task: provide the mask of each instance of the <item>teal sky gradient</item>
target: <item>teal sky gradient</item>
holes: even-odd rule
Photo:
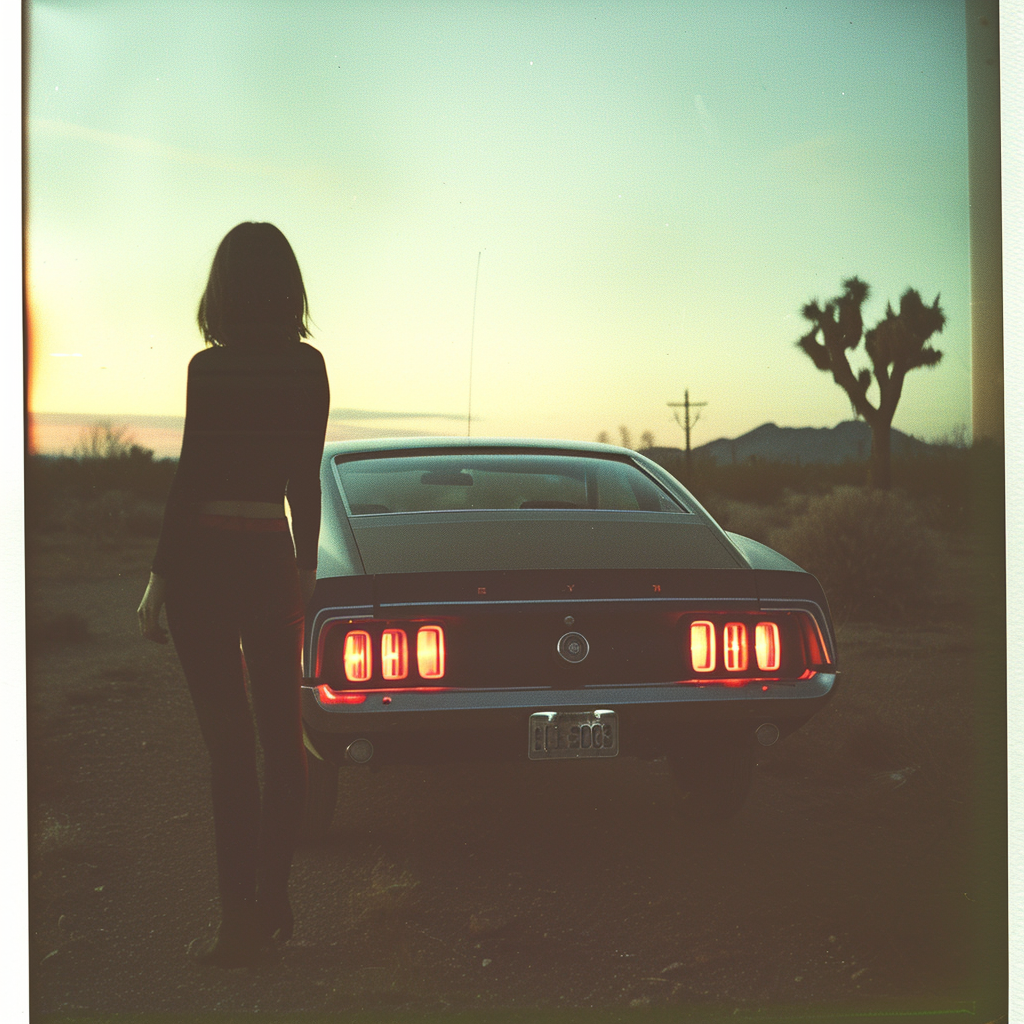
[[[481,257],[473,350],[473,434],[593,437],[601,430],[653,431],[659,444],[683,441],[666,403],[690,397],[707,403],[692,441],[738,435],[770,419],[785,426],[829,426],[852,415],[846,396],[793,345],[805,328],[798,310],[810,298],[828,299],[855,273],[870,283],[869,325],[911,285],[929,302],[940,292],[947,317],[941,365],[909,375],[894,426],[930,440],[970,424],[970,343],[965,36],[963,3],[940,0],[672,3],[233,3],[37,2],[30,4],[28,265],[33,335],[30,405],[49,412],[182,414],[187,358],[202,345],[193,318],[214,250],[223,234],[240,220],[271,220],[289,236],[304,271],[317,346],[325,353],[336,407],[466,416],[475,275]]]

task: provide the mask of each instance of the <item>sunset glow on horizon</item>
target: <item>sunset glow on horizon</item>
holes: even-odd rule
[[[945,354],[939,366],[909,374],[893,426],[929,441],[970,429],[970,336],[965,31],[963,3],[863,2],[552,5],[322,3],[140,6],[127,0],[33,1],[29,6],[27,277],[30,305],[29,411],[77,414],[103,421],[183,414],[187,359],[202,346],[194,316],[216,244],[240,220],[270,220],[288,235],[304,272],[316,344],[327,360],[334,409],[360,410],[352,429],[464,433],[471,400],[473,435],[593,438],[602,431],[652,432],[658,444],[683,444],[669,402],[705,401],[692,443],[739,435],[759,425],[830,426],[853,417],[846,395],[796,348],[804,302],[831,299],[854,274],[872,285],[864,319],[870,327],[913,286],[929,304],[939,294],[948,325],[932,343]],[[862,345],[850,362],[866,367]]]

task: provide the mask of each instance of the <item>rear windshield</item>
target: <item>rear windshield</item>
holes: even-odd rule
[[[464,454],[454,453],[360,459],[337,462],[338,481],[351,515],[458,510],[560,509],[614,510],[681,513],[687,511],[640,469],[627,462],[610,458],[533,454]]]

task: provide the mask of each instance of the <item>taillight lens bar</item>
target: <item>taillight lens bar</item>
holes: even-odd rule
[[[714,670],[716,662],[715,628],[713,623],[709,621],[692,622],[690,628],[690,644],[691,660],[694,670],[698,672],[710,672]]]
[[[351,629],[345,634],[342,659],[345,678],[349,683],[367,683],[374,677],[374,651],[377,646],[371,633],[364,629]],[[409,629],[398,627],[387,627],[379,635],[380,677],[389,683],[409,678]],[[439,625],[424,625],[416,630],[416,663],[420,679],[439,680],[445,676],[446,658],[444,628]]]
[[[424,626],[417,631],[417,666],[420,677],[424,679],[438,679],[443,678],[445,671],[445,641],[443,628],[439,626]]]
[[[344,668],[346,678],[351,682],[366,682],[372,677],[373,660],[371,639],[369,633],[363,630],[353,630],[346,635],[344,647]]]
[[[381,664],[383,678],[387,680],[402,680],[408,675],[408,643],[405,629],[384,629],[381,640]]]
[[[741,622],[728,622],[724,628],[724,637],[723,652],[725,669],[730,672],[746,672],[748,665],[748,653],[747,632],[745,624]]]
[[[770,672],[777,671],[781,664],[781,655],[780,638],[778,624],[770,621],[757,622],[755,629],[755,649],[757,665],[760,670]]]
[[[709,678],[759,677],[776,674],[783,677],[796,678],[809,669],[830,665],[830,661],[819,627],[811,615],[804,612],[773,613],[771,619],[763,614],[715,615],[688,621],[689,663],[695,678]]]

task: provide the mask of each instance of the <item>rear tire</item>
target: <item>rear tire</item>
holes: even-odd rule
[[[728,737],[670,755],[669,763],[677,789],[680,810],[686,817],[703,822],[720,822],[732,818],[743,806],[752,785],[755,750],[753,740]]]
[[[307,841],[313,841],[321,839],[326,835],[332,822],[338,797],[339,783],[339,768],[321,758],[307,748],[307,790],[303,813],[302,838]]]

